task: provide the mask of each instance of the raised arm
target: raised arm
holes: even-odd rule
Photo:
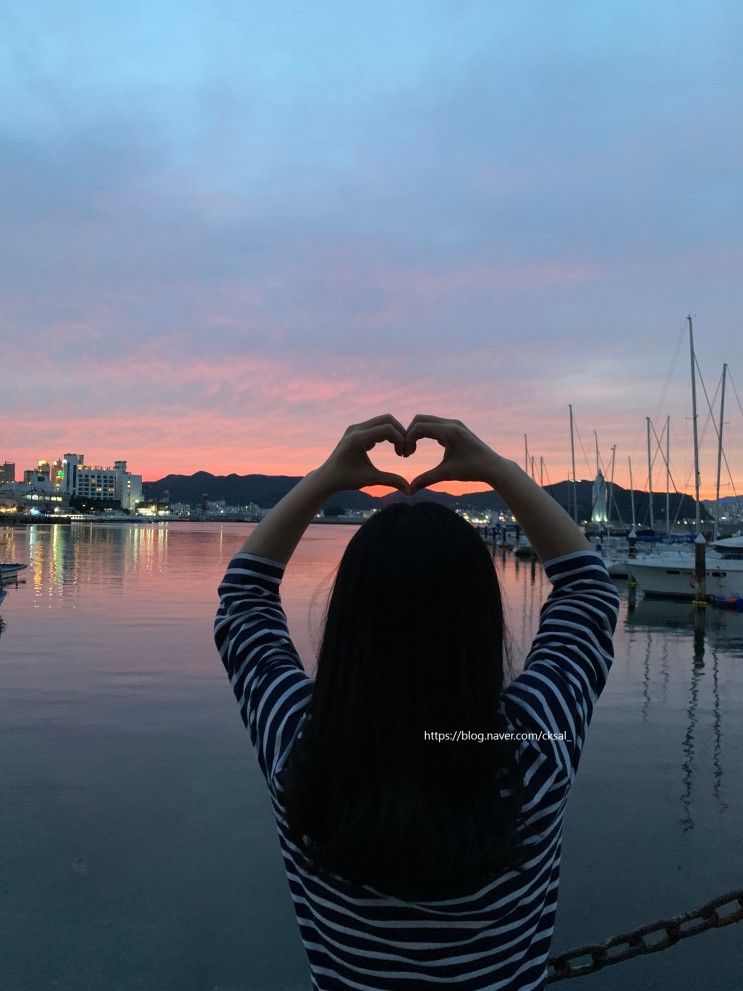
[[[582,532],[565,510],[516,463],[491,452],[493,456],[492,467],[485,480],[501,495],[526,533],[532,546],[543,564],[552,559],[576,551],[588,551],[593,549]]]
[[[256,752],[260,769],[271,785],[285,749],[290,745],[311,696],[311,682],[304,670],[289,633],[286,616],[281,603],[279,590],[284,571],[283,563],[240,551],[231,560],[218,590],[220,601],[214,624],[215,641],[240,709],[241,716]]]
[[[548,757],[551,765],[570,782],[575,776],[596,701],[604,688],[613,659],[613,637],[617,620],[619,596],[601,558],[596,552],[577,550],[544,562],[545,572],[554,586],[541,610],[539,628],[521,672],[504,693],[504,710],[510,724],[518,731],[539,734],[540,738],[530,741],[530,749]]]
[[[261,768],[271,786],[294,739],[311,696],[312,683],[305,672],[290,636],[280,597],[280,586],[286,565],[306,529],[324,501],[338,491],[372,485],[394,485],[407,492],[407,482],[401,477],[378,471],[365,453],[381,440],[390,440],[401,453],[403,439],[402,428],[389,414],[349,428],[332,454],[321,467],[309,473],[275,506],[253,530],[238,553],[232,558],[218,590],[220,601],[215,619],[214,637]]]

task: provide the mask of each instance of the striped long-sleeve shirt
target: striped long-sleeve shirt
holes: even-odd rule
[[[613,634],[617,623],[618,595],[598,554],[582,550],[543,563],[553,587],[541,610],[539,629],[522,670],[500,698],[507,730],[529,736],[517,745],[526,793],[520,837],[528,853],[519,873],[510,871],[465,898],[409,903],[339,879],[320,879],[308,872],[301,852],[289,840],[277,777],[302,726],[313,688],[291,640],[279,593],[285,565],[244,552],[233,557],[219,590],[220,603],[215,622],[215,639],[271,794],[286,871],[314,987],[318,991],[424,991],[452,986],[464,991],[536,991],[543,988],[557,904],[563,817],[567,795],[576,772],[595,701],[603,689],[613,657]]]

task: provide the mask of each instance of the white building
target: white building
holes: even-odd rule
[[[592,506],[591,521],[595,523],[602,523],[608,521],[607,506],[607,501],[608,493],[603,473],[599,470],[594,481],[592,489]]]
[[[7,512],[18,506],[28,510],[36,510],[40,512],[60,511],[64,503],[64,496],[50,484],[48,479],[41,481],[32,480],[21,482],[0,483],[0,503]]]
[[[113,467],[89,466],[84,464],[84,455],[66,453],[62,460],[62,471],[61,486],[66,495],[109,501],[120,501],[122,509],[133,510],[138,502],[142,501],[142,476],[129,473],[126,460],[116,461]]]

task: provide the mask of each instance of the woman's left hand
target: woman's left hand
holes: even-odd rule
[[[396,453],[402,457],[404,451],[405,431],[401,424],[390,414],[384,414],[361,423],[349,426],[333,452],[316,472],[333,491],[353,490],[375,485],[389,486],[409,495],[409,483],[405,478],[393,473],[380,471],[370,461],[367,452],[380,442],[389,441],[394,445]]]

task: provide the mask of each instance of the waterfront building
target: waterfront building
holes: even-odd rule
[[[136,507],[136,515],[144,517],[170,517],[174,514],[171,506],[167,503],[155,501],[140,501]]]
[[[133,474],[127,471],[127,461],[116,461],[115,465],[117,469],[119,481],[119,488],[122,508],[134,510],[136,506],[142,499],[142,476]]]
[[[68,496],[75,496],[93,500],[119,502],[122,509],[133,510],[142,499],[142,476],[129,473],[126,460],[116,460],[113,467],[89,466],[84,464],[84,454],[66,453],[62,460],[62,472],[61,487]]]
[[[0,483],[0,503],[5,511],[13,511],[17,510],[41,513],[58,512],[62,509],[66,501],[64,495],[50,484],[49,479],[39,481],[10,482]]]
[[[23,481],[27,484],[48,486],[51,487],[51,482],[50,467],[48,462],[40,462],[37,468],[24,470],[23,477]]]
[[[71,453],[66,453],[62,460],[62,470],[61,487],[68,496],[72,496],[77,494],[77,473],[84,463],[84,455],[80,455]]]
[[[6,461],[0,467],[0,483],[15,483],[15,463]]]

